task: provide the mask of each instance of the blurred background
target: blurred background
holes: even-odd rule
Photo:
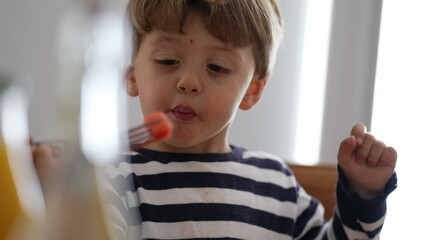
[[[252,110],[238,113],[231,135],[232,143],[277,154],[289,161],[301,164],[336,164],[336,153],[341,140],[345,138],[355,123],[364,122],[377,137],[398,150],[399,156],[397,171],[399,178],[399,188],[389,197],[389,210],[381,239],[416,239],[423,234],[422,229],[426,210],[421,201],[423,194],[421,177],[426,169],[424,149],[426,130],[426,44],[425,16],[426,4],[423,0],[364,1],[354,0],[279,0],[285,20],[285,40],[280,49],[275,71],[268,85],[264,99]],[[32,82],[27,82],[30,102],[28,115],[30,132],[37,140],[46,140],[52,137],[51,127],[57,118],[55,110],[55,91],[58,61],[69,56],[59,55],[57,49],[60,24],[73,2],[72,0],[0,0],[0,71],[30,78]],[[127,98],[127,126],[134,126],[143,121],[136,98]],[[115,1],[117,9],[124,9],[126,0]]]

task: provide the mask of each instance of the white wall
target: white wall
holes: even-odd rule
[[[35,136],[43,138],[54,120],[54,114],[53,110],[54,105],[52,87],[55,80],[55,60],[52,46],[54,46],[57,23],[64,10],[66,0],[0,0],[0,71],[6,71],[10,73],[19,75],[23,74],[31,77],[33,81],[33,88],[29,112],[29,123],[31,133]]]

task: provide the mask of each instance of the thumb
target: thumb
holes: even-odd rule
[[[357,145],[355,136],[350,136],[341,142],[340,147],[338,153],[338,159],[339,163],[344,164],[349,161],[351,160],[354,155],[354,151]]]

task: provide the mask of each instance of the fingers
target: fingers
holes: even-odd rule
[[[63,144],[56,146],[58,144],[44,143],[32,143],[31,148],[35,169],[44,192],[54,185],[61,181],[60,177],[63,169],[63,161],[62,157],[64,150]]]
[[[368,133],[364,135],[364,139],[361,145],[358,145],[358,147],[356,155],[356,161],[359,163],[363,163],[367,162],[369,156],[373,146],[376,140],[374,136]]]
[[[341,143],[338,154],[338,158],[339,162],[343,164],[351,160],[356,159],[357,154],[355,154],[358,146],[361,146],[364,142],[365,135],[366,129],[365,125],[361,123],[355,124],[351,131],[351,136],[347,138],[343,141]],[[361,162],[361,158],[357,161]],[[365,156],[369,155],[368,154],[368,150],[366,155]]]
[[[369,167],[382,166],[386,166],[395,167],[397,157],[397,153],[394,148],[386,146],[384,142],[377,140],[372,134],[366,133],[364,137],[364,141],[361,146],[360,145],[356,151],[356,161],[361,164],[366,163]]]
[[[386,147],[383,152],[379,159],[378,165],[381,166],[385,166],[395,168],[397,159],[397,153],[395,149],[391,147]]]
[[[377,140],[374,142],[373,143],[368,156],[367,159],[367,164],[371,167],[377,166],[380,158],[386,148],[386,145],[381,141]]]
[[[378,140],[371,134],[366,132],[366,128],[364,124],[358,123],[352,128],[351,133],[351,137],[347,138],[342,142],[339,150],[338,157],[339,161],[343,162],[353,159],[356,163],[361,164],[366,164],[370,167],[381,166],[386,166],[395,167],[397,158],[397,154],[395,150],[391,147],[386,146],[384,142]]]
[[[357,145],[358,146],[359,146],[363,143],[365,134],[366,132],[366,127],[363,123],[359,123],[355,125],[354,126],[351,131],[351,135],[355,137]]]
[[[31,148],[36,148],[33,155],[35,156],[33,160],[34,160],[34,164],[38,175],[41,181],[43,182],[47,179],[48,179],[51,174],[51,169],[53,169],[56,164],[53,156],[53,152],[50,146],[46,144],[42,144],[37,147],[33,147]]]
[[[41,144],[37,149],[37,156],[36,154],[37,160],[44,159],[53,159],[53,151],[51,147],[47,144]]]
[[[357,146],[355,137],[354,136],[350,136],[341,142],[340,147],[338,153],[338,158],[339,162],[344,163],[345,163],[351,159],[353,155],[353,153],[356,147]]]

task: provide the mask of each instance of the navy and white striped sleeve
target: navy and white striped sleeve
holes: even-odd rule
[[[107,165],[102,171],[101,177],[99,179],[102,192],[102,197],[104,201],[104,205],[110,237],[115,240],[132,240],[141,239],[140,224],[141,221],[139,213],[132,210],[129,206],[136,202],[135,195],[132,193],[133,183],[130,178],[125,177],[131,172],[130,168],[126,170],[120,169],[118,167],[119,163]],[[131,226],[130,223],[136,223],[135,226]]]
[[[337,239],[379,239],[381,229],[384,223],[387,208],[386,203],[387,196],[397,187],[397,178],[395,172],[385,186],[385,190],[383,194],[380,194],[371,199],[365,199],[360,197],[356,192],[350,191],[345,177],[341,169],[338,167],[339,175],[339,179],[336,190],[337,200],[337,208],[334,215],[333,224],[333,232]]]
[[[299,189],[298,205],[299,213],[296,223],[296,230],[294,235],[294,239],[352,240],[361,239],[379,239],[381,230],[384,223],[386,212],[386,197],[396,188],[397,180],[395,173],[385,186],[385,192],[370,199],[363,199],[355,192],[349,190],[347,181],[341,169],[339,168],[339,180],[336,188],[337,206],[335,210],[333,218],[328,222],[323,222],[323,216],[324,210],[321,204],[314,198],[306,194],[302,188]]]

